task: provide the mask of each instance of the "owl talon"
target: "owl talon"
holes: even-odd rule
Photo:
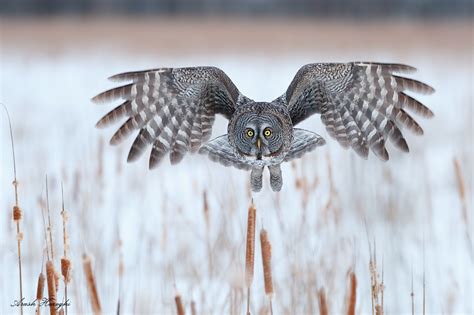
[[[281,169],[279,164],[277,165],[272,165],[268,166],[268,168],[270,172],[270,184],[273,191],[280,191],[282,187],[283,182],[282,179],[282,174]]]
[[[250,182],[251,180],[251,189],[253,192],[257,192],[261,191],[262,187],[263,167],[259,168],[253,168],[251,171],[251,177]]]

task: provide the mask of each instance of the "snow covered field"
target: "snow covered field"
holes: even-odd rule
[[[326,145],[293,164],[283,165],[284,187],[278,195],[270,191],[266,177],[263,191],[252,196],[257,208],[257,232],[264,225],[273,246],[274,314],[318,314],[317,289],[325,288],[331,313],[345,312],[349,282],[347,275],[352,268],[358,278],[356,313],[367,314],[371,309],[368,241],[376,243],[377,265],[380,274],[383,261],[385,311],[389,314],[411,313],[412,277],[416,312],[422,313],[423,274],[426,280],[426,313],[472,314],[474,265],[472,240],[473,75],[472,52],[409,50],[397,51],[370,49],[353,51],[295,52],[271,56],[251,53],[158,55],[121,53],[111,49],[61,52],[52,56],[9,47],[1,52],[0,101],[8,107],[12,119],[16,150],[20,198],[23,214],[23,289],[26,300],[33,300],[45,245],[41,209],[45,194],[44,179],[48,174],[51,211],[56,252],[62,253],[61,199],[60,182],[64,184],[73,271],[70,293],[71,312],[84,313],[91,311],[81,260],[83,252],[89,254],[93,260],[103,312],[115,314],[119,297],[119,260],[123,254],[124,268],[120,298],[122,313],[175,314],[174,295],[179,291],[189,314],[194,300],[199,314],[244,314],[246,297],[243,279],[247,209],[250,203],[248,173],[214,164],[202,156],[187,156],[181,164],[171,167],[167,161],[154,171],[148,171],[146,157],[132,164],[126,164],[126,154],[132,139],[117,148],[107,144],[115,129],[97,130],[93,124],[113,106],[91,104],[90,97],[114,85],[105,79],[118,72],[166,66],[214,65],[223,69],[243,93],[256,100],[271,100],[282,94],[300,66],[309,62],[365,60],[406,63],[419,69],[412,77],[432,85],[437,91],[431,96],[415,96],[435,112],[432,120],[417,119],[426,132],[421,138],[405,132],[411,152],[406,155],[389,145],[390,161],[384,164],[373,156],[364,161],[329,137],[317,116],[305,121],[301,127],[320,133],[327,141]],[[6,116],[2,112],[0,134],[1,147],[0,204],[4,210],[0,218],[0,313],[17,313],[17,309],[9,306],[19,295],[15,228],[10,209],[14,202],[12,162]],[[256,270],[252,294],[252,314],[259,314],[268,305],[264,296],[260,252],[257,244]],[[459,160],[466,187],[467,207],[464,217],[453,161]],[[226,122],[220,117],[214,126],[213,136],[226,133]],[[204,211],[204,193],[208,201],[208,212]]]

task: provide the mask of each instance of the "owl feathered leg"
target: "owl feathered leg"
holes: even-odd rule
[[[273,191],[280,191],[282,187],[283,182],[282,177],[282,173],[281,169],[280,164],[276,164],[278,165],[272,165],[268,166],[268,167],[270,174],[270,184]]]
[[[251,176],[250,180],[251,186],[251,190],[254,192],[258,192],[261,190],[262,186],[263,167],[253,167],[251,171]]]

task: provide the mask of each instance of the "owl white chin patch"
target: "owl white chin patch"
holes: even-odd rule
[[[283,160],[282,158],[276,158],[272,156],[264,156],[263,155],[261,159],[258,159],[254,156],[243,156],[246,163],[247,163],[252,166],[257,166],[262,167],[272,165],[280,164]]]

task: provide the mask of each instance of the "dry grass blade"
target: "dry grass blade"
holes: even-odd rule
[[[355,315],[356,301],[356,300],[357,278],[354,272],[351,272],[350,275],[350,288],[348,305],[348,309],[347,314],[350,315]]]
[[[57,292],[56,286],[56,282],[55,277],[56,273],[55,271],[53,262],[49,259],[46,264],[47,286],[48,284],[48,297],[50,309],[50,314],[52,315],[56,314],[56,290]]]
[[[13,134],[10,116],[7,107],[2,103],[0,103],[3,107],[6,113],[8,120],[9,129],[11,145],[13,163],[13,167],[14,179],[12,183],[14,187],[15,200],[15,204],[13,208],[13,219],[16,225],[17,250],[18,258],[19,281],[20,295],[20,301],[23,301],[22,272],[21,245],[21,242],[23,238],[23,234],[21,231],[20,222],[22,218],[22,212],[19,206],[18,187],[17,175],[16,166],[16,160]],[[24,304],[20,303],[20,314],[23,314],[23,305]]]
[[[178,293],[175,297],[175,301],[177,310],[177,314],[180,315],[185,315],[185,310],[182,301],[181,297]]]
[[[246,245],[246,252],[245,275],[245,280],[247,288],[247,315],[251,314],[250,313],[250,288],[253,281],[254,273],[255,244],[255,237],[256,215],[256,209],[252,201],[252,203],[248,210],[247,234]]]
[[[101,307],[97,289],[95,278],[92,268],[92,265],[90,257],[84,254],[83,257],[83,266],[86,278],[87,284],[88,289],[91,301],[92,311],[93,309],[94,314],[100,314],[101,312]]]
[[[262,257],[263,266],[264,274],[264,278],[265,294],[269,297],[270,313],[273,314],[272,306],[273,284],[272,280],[271,257],[271,244],[268,238],[268,232],[263,228],[260,232],[261,251]]]
[[[318,299],[320,315],[327,315],[329,314],[328,309],[328,307],[325,293],[324,288],[320,288],[318,291]]]

